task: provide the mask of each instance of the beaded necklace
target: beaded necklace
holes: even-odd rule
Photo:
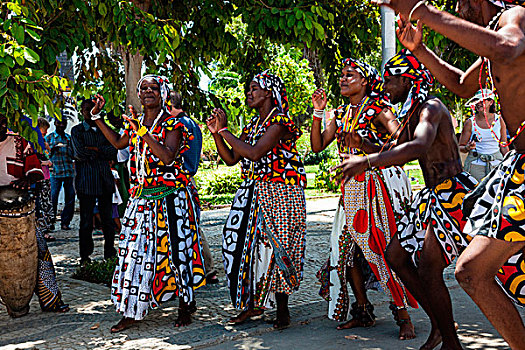
[[[344,133],[349,133],[353,132],[358,122],[359,118],[367,104],[370,98],[369,96],[365,96],[359,104],[355,105],[349,105],[345,114],[342,121],[342,126],[343,124],[342,131]],[[355,107],[360,107],[354,117],[352,113]],[[350,147],[346,147],[348,154],[350,150]]]
[[[255,138],[260,131],[260,130],[264,125],[266,122],[273,114],[277,109],[278,108],[274,107],[267,116],[261,124],[259,125],[261,118],[259,117],[256,124],[252,130],[255,130],[253,134],[251,135],[250,139],[250,143],[253,147],[253,142]],[[254,172],[255,170],[254,161],[251,161],[250,168],[250,173],[252,177],[254,176]]]
[[[475,121],[475,116],[474,114],[472,125],[473,125],[474,133],[475,133],[479,143],[480,142],[483,140],[481,133],[478,129],[477,127],[477,123]],[[487,124],[489,125],[489,129],[495,127],[497,120],[498,122],[499,117],[495,115],[494,120],[491,124]],[[497,141],[499,140],[495,139],[493,134],[491,131],[491,137]],[[486,122],[488,123],[488,120],[486,116]]]
[[[150,173],[149,163],[146,158],[146,152],[148,147],[147,142],[144,142],[143,148],[141,153],[140,146],[140,136],[136,135],[136,137],[134,141],[135,145],[134,153],[135,153],[137,179],[138,183],[138,187],[134,192],[137,197],[141,197],[144,186],[144,182],[147,174]],[[164,111],[161,109],[150,128],[148,128],[148,132],[155,129],[158,122],[163,115]],[[140,124],[142,124],[144,117],[144,113],[140,118]]]

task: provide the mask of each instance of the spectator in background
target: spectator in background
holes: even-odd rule
[[[71,141],[71,136],[65,132],[68,123],[66,117],[61,120],[55,119],[54,123],[55,127],[55,131],[46,137],[46,141],[49,147],[50,160],[53,164],[51,171],[51,196],[53,212],[53,219],[56,219],[58,199],[62,187],[64,188],[65,200],[65,204],[61,214],[61,230],[70,230],[70,225],[74,212],[75,199],[74,178],[74,172],[73,153]]]
[[[465,160],[464,170],[468,172],[479,181],[483,178],[495,167],[503,160],[503,156],[510,150],[507,146],[503,147],[494,136],[492,133],[505,144],[507,140],[507,133],[506,126],[501,116],[495,113],[494,96],[492,90],[484,89],[477,92],[474,97],[469,100],[466,104],[473,110],[473,116],[465,122],[459,142],[460,151],[469,154]],[[487,99],[483,103],[483,95]]]
[[[115,233],[112,215],[112,199],[115,188],[114,179],[109,164],[109,160],[116,160],[117,151],[107,140],[91,118],[91,111],[95,104],[91,99],[84,99],[81,104],[81,111],[84,121],[73,128],[71,134],[72,149],[76,167],[75,186],[80,206],[80,220],[79,239],[80,265],[90,262],[90,256],[93,252],[94,246],[92,234],[93,228],[93,212],[97,199],[102,222],[102,229],[104,236],[104,258],[108,259],[116,256],[116,250],[114,246]]]
[[[189,149],[182,154],[183,160],[183,166],[189,173],[191,181],[188,187],[189,191],[193,195],[195,203],[197,203],[197,215],[200,224],[200,203],[197,189],[194,177],[199,167],[202,147],[202,133],[198,124],[185,113],[182,108],[182,97],[179,92],[171,91],[168,105],[170,110],[170,114],[178,119],[188,130],[195,138],[188,141]],[[208,243],[199,225],[201,240],[203,251],[202,250],[206,272],[207,272],[206,279],[207,284],[215,284],[219,282],[216,271],[214,267],[214,263]]]
[[[55,237],[51,236],[49,232],[54,229],[53,222],[54,222],[53,209],[51,198],[50,169],[52,162],[48,159],[49,151],[48,146],[46,142],[45,147],[37,156],[41,162],[41,166],[44,178],[40,181],[36,183],[36,189],[37,193],[36,198],[36,209],[37,225],[41,227],[44,239],[47,241],[54,241]],[[46,137],[50,124],[45,118],[39,117],[37,123],[37,125],[43,139]]]

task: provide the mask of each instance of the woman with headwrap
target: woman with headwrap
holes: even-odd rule
[[[128,147],[131,155],[130,162],[131,196],[124,215],[119,242],[119,257],[112,283],[112,300],[123,317],[119,323],[111,328],[111,332],[119,332],[145,317],[150,307],[155,308],[161,303],[179,297],[179,312],[175,327],[190,325],[194,299],[194,290],[205,284],[205,279],[198,226],[195,214],[195,204],[187,188],[189,177],[182,165],[182,154],[187,148],[187,140],[191,137],[182,123],[170,115],[167,109],[169,90],[167,78],[148,74],[140,80],[136,90],[143,107],[143,114],[137,117],[131,106],[131,118],[124,117],[130,122],[121,136],[100,120],[99,114],[105,102],[101,95],[96,96],[96,104],[91,113],[97,125],[111,143],[119,150]]]
[[[396,231],[397,220],[403,216],[405,207],[410,203],[411,193],[410,183],[401,167],[388,167],[367,170],[348,181],[342,188],[342,195],[335,218],[332,232],[330,257],[318,274],[321,284],[320,295],[329,301],[328,317],[340,321],[345,321],[351,316],[349,321],[337,328],[342,329],[372,326],[375,322],[375,315],[366,294],[366,288],[379,285],[391,298],[391,309],[400,328],[399,336],[401,340],[415,338],[415,332],[406,308],[409,305],[417,308],[417,304],[394,273],[385,263],[384,251]],[[397,136],[399,126],[392,108],[382,90],[382,80],[377,70],[368,64],[354,59],[349,58],[344,60],[340,82],[341,94],[349,99],[350,103],[339,108],[325,130],[321,133],[321,122],[324,118],[327,99],[324,90],[320,89],[313,94],[314,116],[311,133],[311,145],[314,152],[321,152],[336,138],[340,155],[351,154],[368,157],[368,153],[378,151],[393,135]],[[347,287],[347,282],[351,285],[356,301],[350,305]]]
[[[296,147],[296,141],[302,134],[288,113],[289,106],[284,84],[281,78],[268,72],[255,75],[249,86],[246,101],[248,107],[256,109],[258,113],[243,130],[240,137],[236,137],[227,129],[227,119],[224,110],[216,109],[206,123],[213,136],[220,156],[230,166],[241,162],[243,182],[237,192],[223,232],[223,257],[233,305],[242,312],[230,321],[236,325],[254,316],[261,315],[265,309],[277,304],[277,317],[274,328],[283,328],[290,324],[288,297],[297,289],[302,278],[304,257],[306,225],[306,207],[304,193],[306,182],[305,171]]]

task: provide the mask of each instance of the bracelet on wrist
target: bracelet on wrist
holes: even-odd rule
[[[313,119],[316,120],[323,120],[325,118],[326,114],[326,113],[324,109],[322,110],[314,109],[313,115]]]
[[[94,106],[93,108],[90,112],[92,122],[93,121],[95,121],[101,118],[102,117],[101,115],[101,111],[98,112],[100,113],[94,114],[93,115]]]
[[[409,15],[408,19],[409,23],[412,21],[412,16],[414,13],[420,6],[425,5],[429,2],[426,0],[422,0],[417,3],[416,3],[410,12]]]
[[[218,131],[217,133],[219,134],[224,131],[228,131],[228,129],[229,128],[225,127],[219,130]]]

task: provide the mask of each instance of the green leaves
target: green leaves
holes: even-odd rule
[[[32,63],[36,63],[38,62],[40,58],[38,54],[32,50],[26,47],[23,50],[23,54],[25,59],[30,62]]]

